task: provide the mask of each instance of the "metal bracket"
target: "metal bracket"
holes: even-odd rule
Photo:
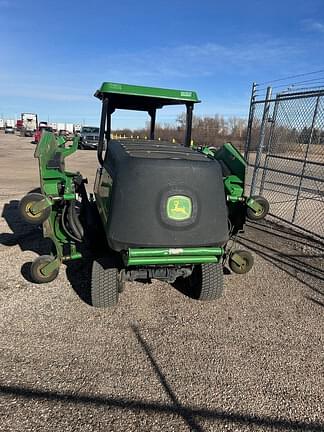
[[[239,266],[241,266],[245,265],[245,260],[241,258],[241,257],[238,253],[234,252],[230,257],[232,261],[233,261]]]
[[[263,206],[257,202],[257,201],[250,197],[246,200],[246,202],[247,206],[253,210],[256,214],[259,214],[263,212]]]
[[[47,197],[43,197],[45,198],[40,201],[36,202],[30,207],[30,210],[33,215],[38,215],[36,214],[40,213],[47,208],[52,206],[53,202],[51,198]]]
[[[40,271],[44,276],[48,276],[49,275],[58,268],[60,267],[61,262],[59,258],[57,257],[40,269]]]

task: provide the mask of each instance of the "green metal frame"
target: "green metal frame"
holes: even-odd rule
[[[122,96],[126,97],[130,96],[133,100],[137,97],[150,98],[154,100],[158,99],[162,105],[183,104],[187,102],[196,103],[200,102],[198,98],[197,93],[193,91],[170,89],[125,84],[119,83],[105,82],[101,85],[100,89],[96,91],[95,96],[102,99],[104,94],[109,95],[120,95],[119,100],[122,100]],[[142,110],[141,105],[136,109]]]
[[[231,174],[224,177],[224,185],[227,201],[231,203],[243,202],[256,213],[261,212],[263,208],[261,205],[252,198],[244,195],[244,186],[247,162],[237,149],[230,143],[225,143],[221,148],[217,150],[213,148],[203,147],[199,150],[206,155],[223,163]]]
[[[41,191],[44,196],[43,200],[33,204],[30,211],[35,214],[48,207],[52,207],[49,217],[43,224],[43,229],[44,237],[50,238],[53,243],[55,251],[55,259],[41,269],[43,274],[47,275],[60,266],[62,260],[81,259],[81,253],[77,251],[76,243],[70,239],[63,229],[59,221],[58,208],[58,203],[63,200],[68,201],[76,198],[74,187],[74,177],[80,173],[66,171],[64,167],[64,159],[68,156],[72,154],[77,150],[79,138],[74,136],[71,146],[66,147],[66,141],[64,137],[57,137],[52,133],[44,132],[36,148],[34,156],[38,159],[39,163],[40,185]],[[50,161],[54,158],[61,163],[63,169],[50,166]],[[69,253],[65,256],[63,250],[66,244],[68,247]]]
[[[167,105],[186,105],[186,123],[184,145],[189,147],[191,142],[192,119],[193,115],[194,104],[200,102],[196,93],[193,91],[140,86],[119,83],[105,82],[101,85],[100,89],[96,91],[95,96],[102,100],[102,107],[99,138],[97,153],[98,161],[102,167],[104,164],[103,152],[105,138],[108,147],[111,135],[111,115],[118,109],[146,111],[149,115],[151,119],[150,130],[150,140],[154,139],[156,116],[157,110]]]
[[[124,255],[124,261],[127,266],[138,265],[159,265],[180,264],[184,264],[188,265],[192,264],[217,263],[224,254],[224,249],[220,247],[197,247],[193,248],[141,248],[129,249]]]

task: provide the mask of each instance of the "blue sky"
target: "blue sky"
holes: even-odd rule
[[[83,122],[90,124],[99,124],[100,102],[92,96],[94,92],[104,80],[136,84],[196,90],[202,102],[196,109],[196,113],[246,117],[252,81],[261,82],[324,68],[324,0],[220,1],[175,0],[167,1],[94,0],[90,1],[58,0],[0,0],[0,116],[12,117],[26,111],[39,113],[41,120]],[[128,126],[134,127],[142,124],[143,114],[123,112],[115,115],[114,127]],[[179,111],[168,110],[158,116],[160,122],[171,122]]]

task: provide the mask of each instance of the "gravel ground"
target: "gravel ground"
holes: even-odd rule
[[[225,296],[217,302],[203,303],[189,299],[169,285],[156,281],[152,284],[128,283],[117,307],[107,310],[94,309],[87,304],[89,267],[88,262],[79,262],[67,267],[62,265],[58,279],[47,285],[36,285],[29,281],[29,265],[36,255],[49,251],[39,229],[25,224],[18,218],[17,205],[21,196],[38,185],[37,166],[32,158],[34,147],[26,138],[0,135],[1,218],[0,223],[1,320],[0,325],[0,431],[297,431],[324,431],[324,357],[323,353],[324,271],[323,263],[324,245],[278,226],[267,223],[250,224],[238,242],[255,253],[255,265],[248,275],[227,275]],[[92,184],[96,166],[94,152],[84,151],[71,161],[71,167],[86,173]]]

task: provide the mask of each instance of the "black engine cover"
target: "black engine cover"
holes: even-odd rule
[[[110,140],[106,154],[104,166],[112,180],[112,189],[106,233],[108,242],[111,248],[117,251],[133,247],[168,247],[173,248],[186,247],[223,246],[228,239],[227,209],[221,168],[218,162],[188,148],[166,142],[145,140],[146,141]]]

